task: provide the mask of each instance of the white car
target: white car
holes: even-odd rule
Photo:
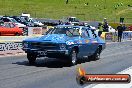
[[[18,22],[13,18],[7,17],[2,17],[1,20],[3,20],[5,22],[11,22],[15,24],[20,28],[23,28],[27,26]]]
[[[44,25],[44,24],[40,22],[33,18],[29,18],[29,21],[32,23],[34,23],[34,26],[40,26],[40,27]]]

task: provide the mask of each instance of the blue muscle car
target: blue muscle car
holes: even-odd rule
[[[40,37],[27,39],[23,41],[23,50],[27,53],[27,57],[29,61],[30,65],[31,64],[35,63],[37,57],[47,57],[54,58],[63,59],[68,61],[70,65],[75,65],[79,59],[87,58],[90,59],[89,57],[91,57],[94,59],[99,59],[101,51],[105,48],[105,41],[99,37],[98,36],[94,30],[90,30],[88,27],[80,26],[61,25],[60,25],[56,26],[52,29],[46,32],[45,35],[44,35]]]

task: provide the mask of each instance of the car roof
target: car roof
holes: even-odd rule
[[[91,30],[90,29],[90,28],[83,26],[79,26],[67,25],[58,25],[56,26],[55,27],[55,28],[59,28],[57,27],[64,28],[62,27],[67,28],[78,28],[82,29],[82,28]]]
[[[58,26],[54,26],[57,27],[73,27],[73,25],[56,25]]]

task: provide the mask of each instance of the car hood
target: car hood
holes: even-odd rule
[[[48,42],[61,43],[65,43],[69,38],[64,34],[51,34],[49,35],[45,35],[40,37],[32,38],[24,40],[24,41],[37,42]]]

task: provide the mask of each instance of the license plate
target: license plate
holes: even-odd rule
[[[41,55],[46,55],[47,53],[47,51],[38,51],[38,54]]]

